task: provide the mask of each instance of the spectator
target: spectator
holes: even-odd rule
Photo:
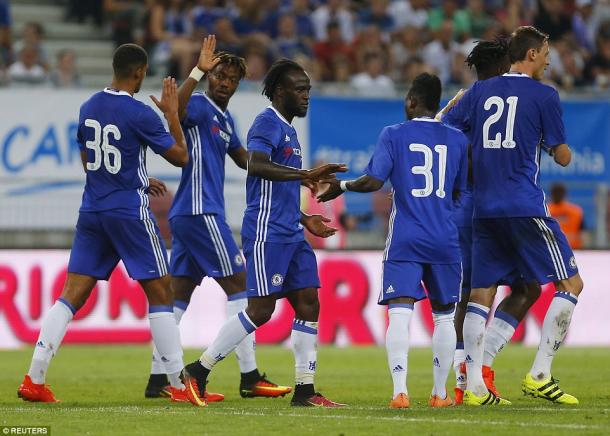
[[[217,50],[232,53],[237,53],[240,51],[241,43],[240,39],[233,29],[232,21],[227,17],[222,17],[217,19],[214,26],[214,31],[216,36],[217,46]]]
[[[389,14],[394,18],[395,30],[399,30],[405,27],[414,27],[422,30],[428,24],[428,0],[395,0],[390,3],[388,10]]]
[[[388,41],[390,32],[393,31],[395,23],[393,17],[388,12],[388,0],[370,0],[370,7],[362,10],[359,16],[359,27],[365,27],[373,25],[378,27],[381,31],[387,41]]]
[[[401,71],[402,72],[400,81],[404,84],[408,84],[412,83],[415,78],[419,75],[423,73],[428,73],[433,74],[434,72],[430,66],[425,63],[421,57],[413,57],[409,62],[404,65]]]
[[[167,69],[176,67],[178,72],[177,77],[186,78],[192,67],[193,57],[199,52],[201,41],[192,41],[192,23],[189,16],[185,0],[157,0],[151,10],[149,27],[150,38],[154,46],[152,60],[155,65]]]
[[[290,14],[285,14],[280,16],[278,23],[278,36],[275,41],[279,55],[286,58],[293,59],[299,54],[310,55],[311,51],[307,45],[296,33],[297,30],[295,17]]]
[[[410,62],[414,58],[421,58],[423,50],[420,34],[420,29],[413,27],[405,27],[399,31],[394,42],[391,47],[391,53],[394,65],[395,72],[394,76],[399,81],[400,73],[404,69],[405,65]]]
[[[593,4],[592,0],[576,0],[577,11],[572,18],[572,30],[578,44],[590,53],[594,51],[595,47],[595,36],[597,28],[597,21],[593,15]]]
[[[584,77],[583,72],[585,62],[578,49],[572,39],[567,37],[552,44],[550,48],[550,66],[547,70],[547,76],[558,85],[565,89],[570,89],[576,86],[584,85]]]
[[[357,71],[362,71],[364,68],[364,59],[367,54],[374,53],[380,55],[383,61],[387,63],[388,71],[391,71],[393,67],[393,61],[391,55],[390,43],[384,40],[381,30],[376,25],[369,25],[361,30],[353,44],[353,50],[355,58]]]
[[[238,16],[233,19],[233,27],[238,36],[243,36],[255,33],[265,33],[267,29],[265,10],[262,8],[257,0],[236,0],[235,4],[238,11]]]
[[[451,21],[453,25],[453,37],[458,40],[463,41],[469,37],[471,30],[471,25],[469,15],[464,9],[460,9],[457,0],[444,0],[441,7],[434,8],[429,13],[429,17],[428,26],[431,32],[435,32],[439,31],[445,21]]]
[[[11,31],[11,18],[8,0],[0,0],[0,71],[1,71],[12,62],[12,54]]]
[[[432,67],[436,75],[438,75],[444,85],[450,82],[453,59],[458,50],[459,46],[453,39],[453,21],[445,20],[442,24],[437,33],[437,38],[426,45],[423,50],[423,58],[425,63]]]
[[[549,211],[552,217],[556,219],[567,238],[571,248],[575,249],[579,249],[583,246],[581,233],[582,233],[584,221],[583,218],[583,211],[581,207],[566,200],[567,192],[565,185],[557,183],[552,185],[550,190],[551,200],[548,204]]]
[[[36,22],[29,22],[24,25],[22,32],[22,39],[16,42],[13,50],[18,54],[26,46],[33,48],[37,51],[37,63],[47,71],[49,68],[48,55],[43,43],[44,29],[40,23]]]
[[[75,21],[82,23],[90,16],[92,17],[95,24],[99,27],[101,27],[103,23],[103,6],[104,0],[69,0],[67,12],[67,21]]]
[[[54,87],[59,88],[73,88],[81,86],[81,82],[80,77],[76,69],[76,61],[75,53],[71,50],[64,49],[57,53],[57,66],[55,70],[50,73],[50,80]]]
[[[11,85],[40,85],[46,83],[47,75],[45,69],[39,64],[38,57],[39,52],[36,46],[26,45],[21,50],[19,53],[19,60],[11,65],[8,70],[8,74]]]
[[[471,36],[476,39],[481,39],[485,31],[492,23],[493,19],[485,10],[483,0],[468,0],[468,7],[466,11],[469,16]]]
[[[395,90],[393,80],[383,73],[384,67],[384,61],[378,53],[371,52],[366,55],[364,59],[364,71],[353,76],[351,80],[351,84],[359,95],[374,97],[391,97],[395,96]]]
[[[311,13],[308,0],[292,0],[292,6],[290,10],[295,17],[297,29],[297,33],[300,37],[305,39],[309,44],[313,44],[314,33],[313,24],[311,18]]]
[[[597,51],[587,64],[585,68],[585,78],[587,82],[601,88],[606,88],[610,86],[610,35],[609,35],[602,31],[597,38]]]
[[[216,26],[217,21],[227,15],[223,8],[217,7],[217,0],[198,0],[197,5],[192,9],[191,13],[194,27],[197,33],[212,33],[212,31]]]
[[[258,85],[263,79],[268,69],[268,63],[264,55],[254,52],[247,54],[246,56],[247,74],[245,80],[250,82],[254,82]]]
[[[104,0],[103,5],[104,14],[108,17],[112,31],[112,38],[116,47],[126,43],[130,43],[135,41],[142,35],[136,35],[136,31],[140,30],[140,23],[142,22],[145,11],[139,0]]]
[[[351,46],[344,42],[341,36],[339,22],[332,21],[327,24],[326,40],[316,43],[313,50],[316,59],[321,63],[323,70],[323,76],[324,80],[330,81],[334,80],[334,66],[335,60],[338,56],[345,62],[350,64],[349,70],[351,71],[352,57],[352,51]]]
[[[557,41],[572,30],[572,26],[570,18],[565,12],[564,4],[562,0],[541,0],[538,13],[534,19],[534,26],[541,31],[548,34],[550,41]]]
[[[311,15],[316,41],[323,41],[327,40],[327,25],[335,20],[338,24],[342,40],[347,43],[351,43],[355,37],[354,26],[354,21],[352,13],[344,6],[344,0],[328,0],[327,4],[319,6]]]

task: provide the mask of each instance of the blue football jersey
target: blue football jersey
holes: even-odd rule
[[[246,186],[247,205],[242,226],[242,236],[251,240],[288,243],[297,242],[304,239],[303,228],[300,222],[301,215],[300,206],[300,181],[272,181],[248,175]],[[270,155],[273,162],[281,165],[302,169],[301,148],[294,128],[274,107],[270,106],[257,116],[247,135],[247,148],[249,152],[258,151]]]
[[[556,90],[521,73],[510,73],[477,82],[472,87],[449,113],[448,121],[460,130],[471,129],[472,158],[474,189],[474,218],[480,218],[549,216],[543,191],[540,186],[540,162],[541,146],[552,148],[566,142],[562,113],[558,94]]]
[[[228,152],[242,146],[235,130],[234,122],[228,110],[224,112],[204,93],[194,93],[189,100],[187,107],[187,116],[182,121],[183,128],[189,151],[189,164],[183,168],[180,184],[169,213],[169,217],[180,215],[214,214],[225,215],[224,189],[225,169],[225,157]]]
[[[468,140],[462,132],[429,118],[416,118],[410,121],[384,128],[380,136],[374,153],[364,173],[381,181],[390,180],[394,191],[393,202],[384,260],[410,261],[441,264],[456,263],[461,260],[457,228],[453,218],[453,191],[465,189],[468,169],[467,152]]]
[[[108,88],[95,94],[81,106],[80,111],[77,138],[80,149],[87,152],[86,181],[80,212],[107,212],[118,216],[145,219],[150,217],[147,189],[149,185],[146,167],[146,151],[148,146],[156,153],[161,154],[170,148],[175,142],[172,136],[166,131],[160,118],[150,107],[136,100],[126,92]]]

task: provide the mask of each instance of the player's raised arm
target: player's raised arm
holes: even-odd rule
[[[348,167],[344,164],[325,164],[312,169],[298,169],[278,164],[273,162],[269,154],[259,151],[253,151],[249,153],[248,168],[248,175],[262,178],[273,181],[287,181],[304,180],[317,181],[328,178],[338,172],[346,172]]]
[[[208,35],[203,41],[197,65],[194,67],[189,76],[181,85],[178,90],[178,99],[179,103],[178,114],[181,121],[187,116],[187,105],[192,94],[203,77],[207,75],[220,61],[221,57],[215,55],[216,41],[215,35]]]
[[[186,166],[189,159],[187,146],[178,115],[178,100],[176,83],[174,78],[168,77],[163,80],[163,88],[161,101],[157,100],[155,96],[150,96],[156,105],[163,113],[168,123],[170,132],[176,142],[161,155],[169,162],[176,166],[181,167]]]

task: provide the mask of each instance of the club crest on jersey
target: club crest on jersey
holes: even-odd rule
[[[277,273],[272,276],[272,285],[275,286],[280,286],[283,282],[284,279],[282,275],[278,273]]]
[[[237,254],[234,259],[235,264],[239,266],[243,265],[244,262],[242,256],[239,254]]]
[[[576,261],[574,256],[572,256],[569,261],[569,265],[571,269],[576,269],[577,267]]]

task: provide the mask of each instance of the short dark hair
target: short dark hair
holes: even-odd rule
[[[305,73],[303,67],[294,61],[287,59],[281,59],[273,63],[266,75],[263,81],[263,89],[262,94],[266,96],[270,100],[272,100],[277,86],[284,82],[286,74],[292,71],[296,71]]]
[[[497,70],[502,63],[508,61],[508,41],[503,38],[495,38],[497,39],[478,41],[477,43],[467,57],[465,61],[469,68],[474,67],[478,75],[489,75],[490,72]]]
[[[532,26],[520,26],[511,35],[508,49],[510,62],[513,63],[525,60],[527,53],[530,49],[540,50],[546,41],[548,41],[549,35],[540,31]]]
[[[427,73],[422,73],[415,78],[408,92],[408,96],[415,96],[419,98],[421,102],[425,105],[426,109],[436,112],[439,108],[442,89],[441,80],[435,75]]]
[[[236,55],[226,52],[220,52],[216,55],[220,58],[220,62],[216,65],[225,65],[229,67],[236,67],[238,70],[240,76],[240,80],[244,78],[247,73],[247,69],[245,59]]]
[[[148,57],[146,52],[143,48],[136,44],[128,43],[120,46],[116,49],[113,55],[113,69],[115,77],[123,79],[130,77],[135,69],[142,67],[148,64]]]

